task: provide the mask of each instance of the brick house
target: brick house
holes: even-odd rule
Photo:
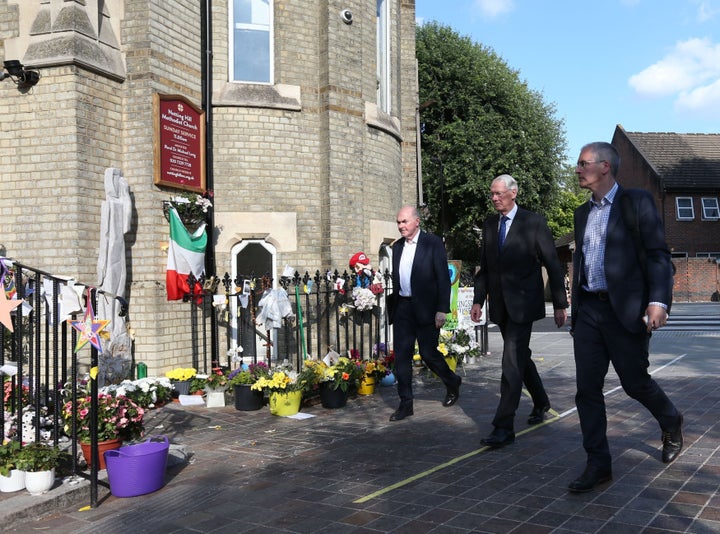
[[[693,134],[628,132],[618,125],[613,136],[612,143],[620,153],[621,163],[617,180],[625,187],[641,188],[650,191],[655,198],[663,220],[667,242],[674,258],[720,258],[720,134]]]
[[[218,276],[268,272],[277,280],[286,264],[301,273],[324,268],[346,269],[349,258],[360,249],[368,253],[374,266],[381,265],[383,246],[397,237],[395,215],[402,204],[418,204],[417,125],[418,92],[415,53],[415,5],[413,1],[259,0],[197,2],[193,0],[0,0],[0,55],[39,73],[39,83],[24,88],[7,79],[0,81],[0,162],[0,176],[5,194],[0,210],[0,251],[8,257],[87,284],[96,281],[104,171],[118,168],[128,183],[133,202],[131,231],[125,236],[128,296],[136,360],[147,362],[152,374],[183,364],[191,341],[183,303],[167,301],[164,287],[168,234],[162,203],[179,190],[154,181],[157,134],[155,102],[158,95],[177,96],[205,113],[207,140],[205,153],[206,188],[214,190],[211,244]]]

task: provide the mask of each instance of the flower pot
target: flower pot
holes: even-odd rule
[[[333,388],[331,382],[320,382],[319,392],[322,406],[328,409],[336,409],[344,407],[347,402],[348,395],[347,391],[343,391],[341,387]]]
[[[235,408],[240,411],[255,411],[261,409],[264,404],[264,396],[262,390],[252,390],[250,384],[238,384],[234,386],[234,396]]]
[[[51,469],[53,470],[32,472],[25,472],[25,487],[31,495],[40,495],[45,493],[53,487],[55,480],[55,468]]]
[[[177,391],[178,395],[188,395],[190,390],[190,380],[183,380],[181,381],[173,381],[173,385],[176,392]]]
[[[286,416],[293,415],[299,412],[302,399],[302,391],[288,391],[286,392],[271,392],[269,398],[270,411],[272,415],[281,416]]]
[[[9,493],[25,489],[25,472],[17,469],[11,469],[8,476],[4,476],[0,475],[0,492]]]
[[[358,394],[363,395],[370,395],[374,393],[376,384],[375,377],[370,375],[365,375],[363,379],[360,382],[358,386]]]
[[[215,407],[225,407],[225,395],[224,391],[209,391],[206,395],[206,407],[210,408]]]
[[[98,446],[99,462],[98,466],[99,470],[106,469],[106,465],[104,456],[104,452],[110,450],[115,450],[120,448],[122,444],[122,439],[116,439],[114,440],[99,441]],[[89,467],[92,467],[91,445],[90,443],[80,442],[83,455]]]
[[[393,372],[389,372],[386,376],[381,379],[380,384],[382,386],[392,386],[396,383],[396,379]]]
[[[455,372],[457,367],[457,361],[454,357],[450,356],[446,356],[444,357],[445,361],[452,372]],[[439,378],[434,372],[433,374],[434,377]]]

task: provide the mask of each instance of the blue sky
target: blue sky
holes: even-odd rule
[[[556,104],[556,118],[564,120],[568,161],[575,162],[583,144],[593,141],[611,141],[616,125],[620,123],[627,132],[720,133],[720,0],[605,0],[592,2],[585,0],[416,0],[416,22],[437,21],[479,44],[493,49],[534,90],[542,94],[545,102]]]

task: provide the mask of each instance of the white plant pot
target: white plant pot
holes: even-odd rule
[[[206,405],[208,408],[215,407],[225,407],[225,395],[224,391],[209,391],[206,395]]]
[[[31,495],[40,495],[45,493],[53,487],[55,480],[55,469],[47,471],[29,472],[25,472],[25,487]]]
[[[7,477],[0,475],[0,492],[13,492],[25,489],[25,472],[17,469],[12,469]]]

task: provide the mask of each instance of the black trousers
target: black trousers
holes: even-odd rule
[[[399,298],[395,305],[393,324],[393,342],[395,354],[395,368],[397,383],[397,388],[401,403],[409,403],[413,401],[412,384],[412,362],[415,351],[415,342],[417,341],[419,353],[428,368],[438,376],[447,387],[455,387],[459,385],[461,379],[448,366],[443,356],[437,349],[440,330],[436,328],[434,323],[430,324],[421,324],[417,321],[412,299]]]
[[[514,419],[522,393],[523,382],[530,393],[534,406],[539,408],[550,404],[549,400],[536,367],[531,357],[532,353],[529,347],[533,323],[515,323],[507,317],[499,325],[503,340],[502,370],[501,381],[501,394],[500,399],[493,422],[495,428],[514,431]]]
[[[650,334],[645,331],[638,333],[629,332],[618,320],[609,301],[580,292],[574,329],[574,351],[577,387],[576,402],[583,438],[583,444],[588,456],[588,463],[602,470],[611,470],[611,457],[607,436],[607,419],[603,391],[604,381],[611,361],[626,394],[636,400],[648,409],[658,422],[662,430],[675,431],[679,422],[679,412],[648,372]]]

